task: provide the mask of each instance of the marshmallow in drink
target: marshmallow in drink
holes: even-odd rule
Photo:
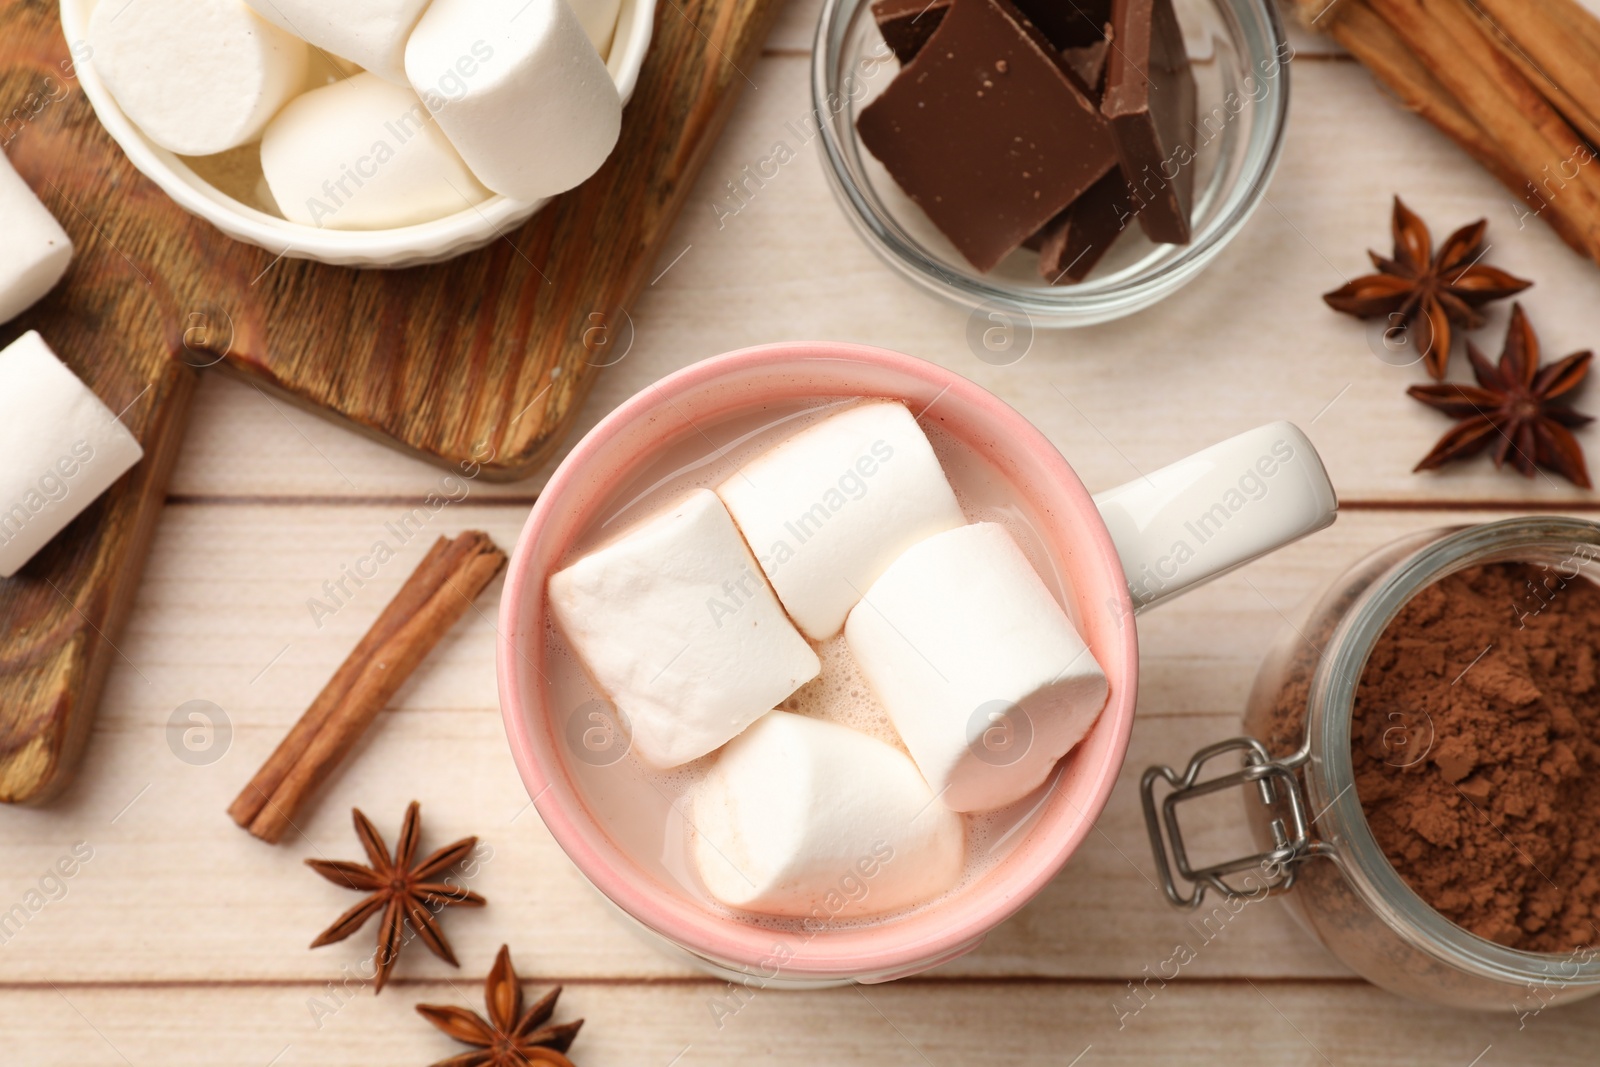
[[[106,405],[55,356],[36,331],[28,331],[0,352],[0,577],[10,578],[42,547],[143,456],[141,446]]]
[[[932,899],[958,881],[964,862],[964,832],[960,817],[939,803],[910,760],[901,751],[846,726],[774,710],[729,744],[695,790],[692,811],[694,864],[713,898],[731,907],[766,914],[810,917],[824,921],[888,912]]]
[[[90,18],[89,33],[94,65],[124,113],[156,144],[180,155],[205,156],[255,141],[276,112],[300,91],[306,78],[309,51],[305,42],[262,19],[242,0],[100,0]]]
[[[363,73],[303,94],[288,104],[269,125],[261,143],[261,164],[265,179],[279,208],[290,221],[331,229],[381,229],[421,223],[463,211],[489,197],[411,88],[390,83],[371,73]]]
[[[862,594],[906,548],[932,535],[962,525],[966,520],[929,442],[908,410],[897,401],[870,401],[843,410],[795,434],[748,463],[717,488],[791,617],[809,638],[821,641],[837,633]]]
[[[937,535],[914,546],[894,562],[850,614],[845,630],[847,645],[927,781],[946,805],[957,811],[991,810],[1014,802],[1042,784],[1058,760],[1082,739],[1099,715],[1109,693],[1106,677],[1074,626],[1006,529],[996,523],[977,523]]]
[[[717,749],[821,671],[818,657],[790,623],[719,499],[711,491],[697,488],[655,516],[550,577],[549,598],[555,620],[594,681],[631,723],[633,748],[646,762],[664,768],[680,765]]]
[[[58,283],[69,265],[73,250],[70,238],[54,217],[12,167],[4,155],[0,152],[0,219],[5,223],[0,228],[0,324],[10,321],[44,296]]]
[[[263,19],[321,49],[398,84],[405,84],[404,55],[406,40],[428,4],[428,0],[256,0],[245,0]]]
[[[441,127],[482,183],[496,193],[521,200],[535,200],[568,190],[591,176],[610,154],[620,131],[621,101],[608,70],[567,0],[433,0],[406,45],[405,67],[412,85],[434,109]],[[460,66],[463,56],[472,60],[470,75]]]

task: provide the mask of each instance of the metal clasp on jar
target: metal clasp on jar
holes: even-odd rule
[[[1154,858],[1165,894],[1173,905],[1186,909],[1197,908],[1210,888],[1230,899],[1254,899],[1288,890],[1294,884],[1296,862],[1321,851],[1311,836],[1312,823],[1298,771],[1308,758],[1306,751],[1275,761],[1261,742],[1252,737],[1239,737],[1211,744],[1194,755],[1182,775],[1165,765],[1148,767],[1141,780],[1143,808]],[[1191,864],[1178,819],[1178,805],[1228,788],[1255,786],[1261,804],[1272,812],[1268,823],[1275,846],[1270,850],[1198,868]],[[1244,766],[1237,771],[1201,781],[1201,772],[1210,761],[1230,753],[1242,753]],[[1265,879],[1249,889],[1228,882],[1227,876],[1251,870],[1259,871]],[[1154,790],[1161,779],[1173,789],[1158,806]]]

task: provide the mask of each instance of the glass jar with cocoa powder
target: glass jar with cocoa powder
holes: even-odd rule
[[[1538,516],[1419,533],[1394,542],[1355,564],[1286,626],[1258,674],[1243,721],[1246,735],[1202,749],[1183,772],[1152,766],[1143,777],[1144,810],[1165,893],[1180,908],[1211,907],[1282,892],[1302,926],[1346,964],[1379,986],[1409,997],[1452,1007],[1531,1013],[1600,992],[1600,584],[1600,524],[1568,517]],[[1184,801],[1241,786],[1258,854],[1202,867],[1188,857],[1178,819]]]

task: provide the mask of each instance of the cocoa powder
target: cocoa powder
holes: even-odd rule
[[[1501,562],[1461,571],[1422,590],[1405,606],[1374,647],[1357,690],[1351,729],[1356,791],[1377,841],[1401,877],[1434,909],[1476,935],[1522,950],[1556,953],[1600,942],[1600,697],[1595,653],[1600,640],[1600,588],[1583,578],[1559,578],[1551,568]]]

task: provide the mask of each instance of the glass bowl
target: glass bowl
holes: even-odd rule
[[[1171,903],[1198,912],[1201,925],[1232,921],[1244,907],[1281,893],[1302,928],[1364,979],[1409,999],[1456,1009],[1516,1012],[1523,1024],[1547,1008],[1600,994],[1600,947],[1592,943],[1561,952],[1532,952],[1482,939],[1431,907],[1392,865],[1367,818],[1352,756],[1356,695],[1373,650],[1396,617],[1419,592],[1452,573],[1500,561],[1536,565],[1545,571],[1539,587],[1530,582],[1524,600],[1506,602],[1505,626],[1518,629],[1572,581],[1600,579],[1600,522],[1560,515],[1529,515],[1478,525],[1428,529],[1405,535],[1360,559],[1288,617],[1264,660],[1247,701],[1242,737],[1215,743],[1198,752],[1181,775],[1170,767],[1150,767],[1142,778],[1142,799],[1159,882]],[[1185,847],[1178,809],[1182,803],[1232,786],[1249,786],[1242,799],[1258,854],[1197,869]],[[1436,735],[1429,709],[1437,703],[1427,698],[1387,711],[1379,756],[1401,770],[1423,762],[1444,734]]]
[[[814,43],[812,89],[815,116],[820,128],[825,172],[846,215],[871,248],[894,269],[925,291],[964,307],[1013,313],[1038,326],[1082,326],[1126,316],[1171,294],[1201,271],[1243,227],[1262,197],[1279,159],[1289,100],[1288,65],[1294,54],[1270,0],[1174,0],[1197,85],[1196,174],[1191,243],[1182,246],[1154,244],[1132,225],[1082,283],[1052,287],[1037,276],[1037,254],[1019,249],[986,275],[976,272],[862,145],[855,126],[858,111],[882,92],[900,69],[871,17],[870,0],[825,0]]]

